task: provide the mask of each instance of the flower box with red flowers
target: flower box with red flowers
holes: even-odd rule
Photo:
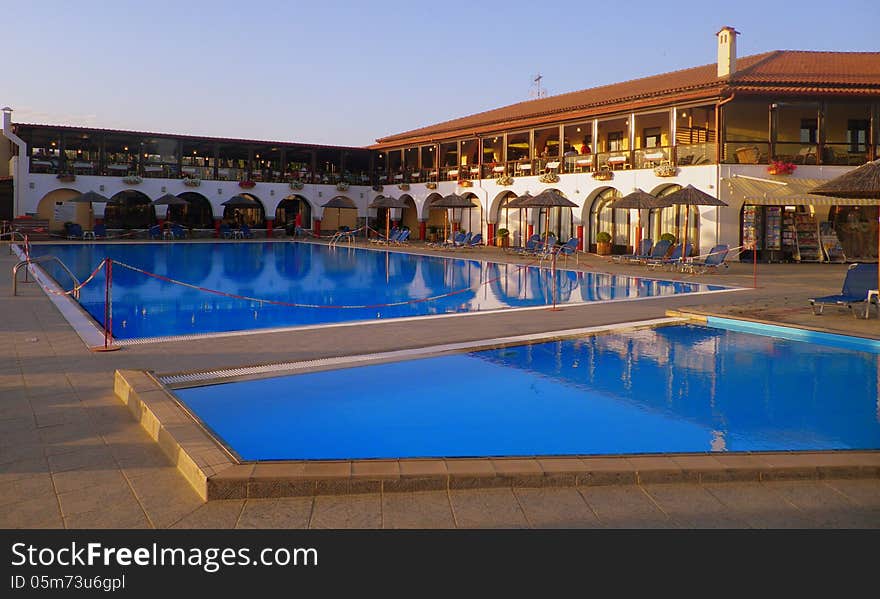
[[[250,180],[239,181],[239,186],[242,188],[251,188],[255,187],[256,183],[254,181]]]
[[[768,167],[767,172],[772,175],[789,175],[793,173],[797,167],[795,164],[785,161],[780,160],[776,161],[772,161]]]

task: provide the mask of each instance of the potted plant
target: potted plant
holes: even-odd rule
[[[674,234],[670,233],[666,232],[668,233],[664,233],[660,236],[660,240],[666,240],[673,244],[676,242],[676,237]]]
[[[432,225],[427,227],[428,235],[427,233],[428,240],[433,242],[437,241],[437,236],[439,232],[439,227]]]
[[[611,245],[612,237],[610,233],[603,231],[598,233],[596,237],[597,245],[597,255],[611,255]]]
[[[540,176],[539,180],[541,183],[550,184],[559,182],[560,178],[559,175],[553,172],[548,172]]]
[[[336,185],[336,189],[339,191],[347,191],[349,188],[349,183],[346,181],[339,181]]]
[[[793,163],[782,160],[772,160],[770,164],[767,168],[767,172],[772,175],[789,175],[793,173],[797,167]]]
[[[71,182],[75,181],[76,177],[74,174],[70,173],[60,173],[57,175],[57,179],[62,182]]]
[[[294,180],[289,183],[289,187],[294,190],[299,190],[303,189],[304,185],[303,181],[298,180]]]
[[[242,188],[246,188],[247,189],[255,187],[256,183],[252,180],[247,179],[249,180],[244,180],[239,182],[239,186]]]
[[[499,228],[496,233],[497,239],[496,243],[498,247],[506,248],[509,247],[509,237],[510,233],[508,229],[504,228]]]
[[[437,189],[438,184],[435,182],[430,181],[425,183],[426,188],[432,190]]]

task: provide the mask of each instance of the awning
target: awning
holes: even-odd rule
[[[809,190],[827,181],[826,179],[789,179],[785,181],[736,176],[722,178],[734,197],[746,204],[753,205],[782,205],[847,206],[858,205],[867,206],[880,205],[880,199],[857,199],[828,197],[810,194]]]

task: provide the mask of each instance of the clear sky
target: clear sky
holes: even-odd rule
[[[605,0],[552,2],[511,0],[491,2],[450,0],[437,2],[399,1],[121,0],[6,0],[2,4],[3,76],[0,80],[0,105],[13,107],[15,121],[345,145],[368,145],[378,137],[529,99],[534,75],[542,73],[544,89],[551,95],[716,62],[715,32],[728,24],[741,32],[738,43],[739,56],[779,49],[854,51],[880,51],[878,0],[680,2]]]

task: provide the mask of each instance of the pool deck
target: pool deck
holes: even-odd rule
[[[880,527],[880,452],[790,454],[742,467],[748,476],[719,479],[710,473],[730,469],[716,465],[718,456],[696,456],[689,466],[667,458],[620,458],[611,471],[633,473],[619,480],[571,480],[565,486],[507,484],[475,489],[449,482],[440,490],[387,489],[382,485],[357,490],[328,487],[299,496],[272,498],[242,497],[205,501],[114,392],[115,371],[150,371],[161,374],[302,361],[475,341],[509,335],[523,335],[666,317],[668,310],[728,315],[880,339],[880,318],[857,319],[832,307],[821,317],[811,315],[807,298],[839,292],[846,264],[758,264],[758,288],[714,295],[665,297],[651,300],[425,320],[199,339],[128,346],[118,352],[90,352],[41,290],[30,284],[19,284],[20,296],[12,298],[10,277],[0,279],[0,310],[4,342],[0,354],[0,526],[10,528],[270,527],[281,528],[625,527],[744,528],[752,527],[845,528]],[[597,256],[583,255],[575,268],[749,287],[752,283],[752,265],[735,263],[724,273],[695,277],[648,271],[643,267],[618,265]],[[494,247],[453,254],[502,261],[518,261]],[[537,475],[534,463],[517,463],[511,473]],[[8,274],[16,259],[1,248],[0,265]],[[336,467],[334,476],[357,477],[352,465]],[[486,475],[489,460],[469,466]],[[559,465],[545,459],[540,476]],[[504,467],[489,463],[494,476]]]

